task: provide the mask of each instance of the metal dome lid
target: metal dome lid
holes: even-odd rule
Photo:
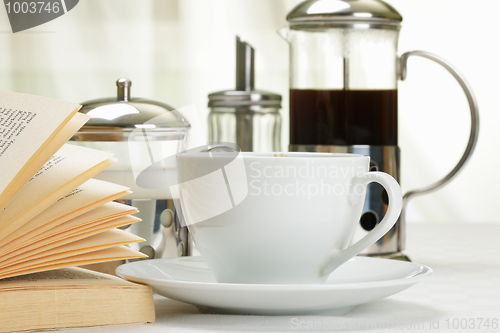
[[[107,133],[111,132],[115,133],[122,132],[128,133],[138,128],[146,128],[150,131],[169,132],[189,131],[190,125],[184,117],[170,105],[157,101],[140,98],[132,98],[130,95],[130,89],[132,82],[126,78],[121,78],[116,81],[118,95],[115,97],[97,99],[84,102],[79,112],[84,113],[92,117],[80,130],[78,133]],[[156,118],[153,125],[147,123]]]
[[[296,6],[287,16],[287,21],[289,21],[292,29],[307,29],[315,25],[326,25],[334,27],[352,27],[356,28],[355,24],[366,24],[362,27],[369,28],[399,29],[402,17],[398,11],[388,4],[380,0],[307,0]]]

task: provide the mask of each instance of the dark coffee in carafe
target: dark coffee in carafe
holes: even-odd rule
[[[290,89],[290,145],[397,145],[397,90],[326,90],[304,89]]]

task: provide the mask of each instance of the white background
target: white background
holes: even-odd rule
[[[284,150],[288,142],[288,47],[275,31],[286,24],[285,16],[300,0],[82,0],[74,9],[56,20],[23,32],[12,34],[5,11],[0,7],[0,89],[43,95],[76,102],[115,95],[115,80],[124,75],[133,80],[132,95],[156,99],[178,107],[195,104],[204,120],[207,115],[207,93],[234,88],[234,40],[237,33],[256,48],[256,87],[282,94],[284,100],[282,114],[284,119],[283,134]],[[500,180],[494,171],[500,160],[498,155],[500,138],[499,120],[500,72],[498,61],[500,56],[498,16],[500,5],[499,0],[388,0],[404,17],[400,38],[399,53],[411,50],[428,50],[446,58],[462,71],[473,87],[480,104],[481,127],[478,145],[471,161],[453,182],[443,189],[410,201],[408,222],[500,222],[497,211]],[[399,141],[402,152],[402,188],[407,190],[436,181],[450,170],[459,159],[467,141],[470,123],[466,99],[454,79],[438,66],[424,59],[410,59],[408,79],[399,85]]]

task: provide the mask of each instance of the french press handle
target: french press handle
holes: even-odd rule
[[[405,225],[405,218],[406,210],[409,199],[415,196],[431,192],[445,185],[453,178],[469,159],[473,152],[477,142],[479,127],[479,119],[477,99],[470,85],[466,79],[454,66],[444,59],[434,54],[423,51],[411,51],[403,54],[400,58],[400,80],[405,81],[407,74],[407,61],[410,56],[417,56],[429,59],[443,66],[458,82],[462,88],[467,98],[470,110],[471,118],[471,127],[468,144],[461,158],[457,164],[448,174],[438,181],[427,186],[407,192],[403,197],[402,211],[400,217],[401,225]]]

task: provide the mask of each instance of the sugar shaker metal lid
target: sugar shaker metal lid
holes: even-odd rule
[[[208,107],[247,108],[251,107],[274,108],[281,108],[281,95],[271,92],[254,89],[254,57],[255,53],[253,47],[246,42],[242,40],[237,35],[236,40],[236,89],[215,92],[208,95],[209,100]]]

